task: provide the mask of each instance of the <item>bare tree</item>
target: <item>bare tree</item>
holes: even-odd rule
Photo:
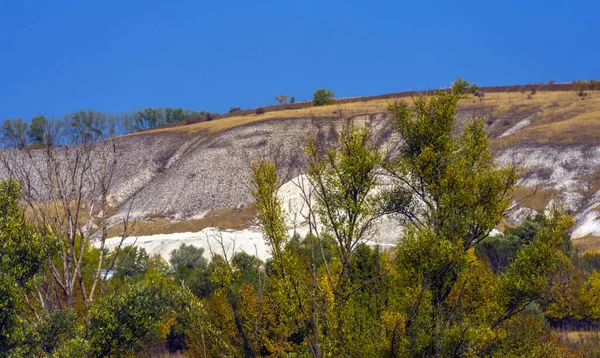
[[[43,149],[34,150],[23,144],[22,150],[5,150],[0,153],[0,159],[4,176],[17,180],[21,186],[28,219],[35,225],[43,237],[55,239],[58,244],[56,256],[47,259],[46,275],[37,288],[36,299],[41,309],[66,307],[73,308],[78,291],[87,310],[97,295],[101,280],[105,280],[108,273],[115,265],[116,253],[107,264],[108,251],[105,246],[111,224],[120,224],[119,235],[121,239],[116,249],[117,254],[125,238],[133,231],[128,218],[131,205],[124,218],[117,223],[109,221],[115,205],[110,195],[118,157],[117,143],[111,139],[98,142],[89,142],[84,135],[81,141],[72,145],[64,143],[56,126],[49,122],[46,132]],[[89,268],[85,273],[83,264],[85,249],[93,242],[99,249],[99,256],[94,268]]]

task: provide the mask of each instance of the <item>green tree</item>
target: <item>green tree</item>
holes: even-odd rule
[[[334,100],[335,96],[331,90],[327,89],[319,89],[314,92],[313,97],[313,105],[315,106],[319,106],[328,105],[334,103]]]
[[[28,133],[29,140],[33,143],[44,143],[45,139],[46,128],[48,123],[47,119],[43,116],[38,116],[33,118]]]
[[[165,124],[164,121],[163,115],[159,109],[147,108],[143,110],[134,111],[135,126],[137,130],[150,129]],[[172,116],[172,120],[174,120],[175,110]]]
[[[30,337],[31,327],[25,314],[25,303],[24,298],[33,287],[35,276],[42,271],[44,262],[51,254],[52,247],[51,242],[44,241],[25,220],[24,211],[20,204],[21,192],[18,182],[12,181],[1,181],[0,186],[0,324],[0,356],[13,352],[17,356],[26,355],[27,346],[32,343]]]
[[[206,270],[208,262],[206,258],[203,256],[204,252],[204,249],[200,247],[196,247],[192,245],[187,245],[182,243],[180,247],[172,251],[170,255],[170,262],[173,267],[177,270],[180,265],[189,269],[195,269]]]
[[[464,94],[468,92],[470,84],[469,82],[465,80],[460,77],[457,77],[457,78],[452,84],[451,88],[459,94]]]
[[[289,314],[288,319],[298,343],[305,347],[306,352],[318,357],[327,355],[346,356],[361,356],[381,353],[381,323],[376,304],[365,305],[367,301],[373,303],[376,290],[362,291],[368,281],[376,282],[355,271],[355,267],[361,267],[364,247],[359,245],[370,238],[374,232],[374,223],[381,213],[377,197],[371,193],[377,184],[382,157],[377,148],[372,142],[368,128],[349,125],[338,136],[339,146],[323,149],[324,144],[310,139],[305,148],[308,159],[308,174],[313,200],[306,200],[311,213],[306,216],[312,230],[303,242],[288,237],[280,202],[276,195],[279,180],[276,167],[272,163],[261,161],[253,164],[253,195],[257,202],[264,235],[272,250],[273,256],[269,271],[269,284],[274,287],[278,309]],[[354,258],[359,247],[362,255],[358,258]]]
[[[144,248],[133,246],[128,246],[123,248],[122,248],[116,257],[115,264],[115,277],[116,277],[122,280],[126,277],[141,277],[146,273],[149,257]]]
[[[242,251],[236,253],[232,258],[232,264],[239,273],[241,282],[251,285],[257,289],[261,283],[259,282],[261,273],[260,271],[263,266],[263,262],[255,256],[246,253]]]
[[[144,349],[145,344],[153,342],[160,341],[160,334],[161,326],[169,320],[173,314],[178,290],[169,282],[161,279],[127,285],[124,291],[105,296],[93,305],[90,311],[88,340],[90,348],[94,356],[100,357],[107,356],[121,356],[131,354]]]
[[[514,321],[535,319],[524,313],[525,309],[542,294],[549,279],[558,269],[558,252],[564,243],[565,234],[572,224],[572,219],[555,210],[551,216],[535,234],[531,244],[522,246],[501,276],[497,278],[473,258],[472,248],[487,238],[511,204],[511,191],[519,172],[511,167],[496,167],[481,120],[472,120],[465,125],[462,134],[455,136],[456,106],[460,97],[460,91],[449,91],[430,98],[423,96],[416,98],[413,109],[401,102],[389,106],[393,121],[401,137],[406,143],[401,149],[401,155],[386,166],[399,185],[394,193],[405,191],[410,194],[386,204],[406,220],[407,224],[397,247],[397,258],[400,288],[407,295],[398,304],[404,334],[390,337],[391,355],[422,355],[426,356],[512,354],[507,342],[519,339],[509,327]],[[520,342],[530,349],[536,349],[533,342]]]
[[[24,148],[27,143],[27,139],[28,125],[20,118],[12,119],[7,119],[3,122],[1,132],[3,141],[6,146],[14,148],[20,149]]]
[[[63,129],[63,135],[65,135],[67,140],[76,143],[88,143],[103,139],[108,128],[108,117],[104,112],[91,110],[79,110],[64,116],[62,125]]]

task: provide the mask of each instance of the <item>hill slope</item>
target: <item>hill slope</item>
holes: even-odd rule
[[[116,138],[121,157],[112,194],[118,208],[114,218],[122,216],[131,205],[133,217],[141,221],[135,230],[138,235],[192,231],[197,231],[210,226],[240,229],[247,227],[255,213],[247,183],[252,159],[265,155],[279,162],[287,181],[301,174],[303,166],[302,146],[309,134],[332,142],[343,121],[340,117],[366,121],[372,125],[375,139],[381,147],[395,141],[394,134],[385,114],[387,106],[394,100],[410,100],[408,94],[394,98],[365,98],[323,107],[308,107],[305,103],[294,109],[281,108],[258,115],[248,111],[236,116],[184,126],[157,129]],[[578,224],[572,236],[591,246],[600,235],[600,206],[600,93],[591,93],[581,98],[572,91],[540,91],[534,94],[522,90],[509,92],[488,92],[482,100],[470,97],[462,100],[459,106],[459,124],[472,117],[484,117],[498,164],[513,164],[523,167],[522,180],[514,198],[521,205],[507,220],[514,225],[535,210],[540,211],[558,199],[575,215]]]

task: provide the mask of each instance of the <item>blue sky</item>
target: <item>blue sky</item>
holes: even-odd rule
[[[272,104],[276,95],[285,93],[299,100],[309,99],[316,88],[328,87],[339,97],[371,95],[399,91],[445,87],[459,75],[482,86],[568,80],[600,77],[600,24],[597,20],[600,4],[593,0],[573,1],[324,1],[129,1],[0,0],[0,119],[38,115],[57,116],[79,109],[92,109],[117,112],[147,107],[179,107],[224,112],[234,105],[244,108]]]

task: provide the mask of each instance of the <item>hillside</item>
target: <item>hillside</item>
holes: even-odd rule
[[[240,230],[251,226],[255,213],[248,186],[250,161],[262,155],[277,161],[288,181],[301,174],[304,169],[302,147],[309,135],[315,135],[325,141],[332,141],[343,122],[340,118],[351,118],[372,123],[375,141],[382,147],[394,141],[393,131],[386,117],[387,106],[395,100],[410,101],[412,93],[345,99],[333,105],[314,108],[307,103],[270,107],[263,115],[248,111],[211,121],[150,130],[116,138],[120,157],[111,195],[116,209],[114,219],[122,217],[131,206],[131,216],[137,220],[135,235],[166,234],[180,232],[196,232],[208,227],[217,227]],[[594,92],[582,97],[555,84],[533,93],[529,87],[509,87],[484,89],[485,97],[481,99],[470,96],[462,100],[459,106],[459,124],[470,117],[484,117],[498,164],[515,164],[522,167],[522,180],[515,193],[515,201],[520,205],[507,219],[508,226],[516,224],[535,211],[541,211],[557,200],[561,201],[578,221],[572,237],[586,247],[593,246],[600,235],[600,222],[597,218],[600,202],[600,92]]]

